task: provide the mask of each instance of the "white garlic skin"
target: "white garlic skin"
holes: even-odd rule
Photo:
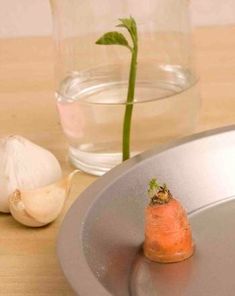
[[[60,164],[53,154],[49,151],[43,148],[20,136],[10,136],[0,140],[0,212],[9,213],[9,207],[8,198],[16,189],[23,190],[29,190],[48,185],[60,179],[62,175]]]

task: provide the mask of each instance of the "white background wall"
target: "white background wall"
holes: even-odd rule
[[[46,35],[51,35],[52,29],[49,0],[0,0],[0,38],[9,37],[23,36]],[[206,25],[235,23],[235,0],[190,0],[191,4],[193,23],[196,25]]]

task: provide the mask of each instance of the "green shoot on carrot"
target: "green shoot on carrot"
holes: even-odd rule
[[[133,108],[133,104],[135,93],[136,78],[137,68],[138,44],[138,35],[136,22],[133,17],[128,18],[123,18],[119,19],[120,23],[116,26],[120,28],[125,28],[129,32],[132,42],[132,47],[129,43],[125,36],[121,33],[117,31],[114,31],[106,33],[100,38],[96,42],[96,44],[101,45],[117,45],[124,46],[130,50],[132,55],[129,73],[128,91],[127,96],[123,125],[122,146],[122,157],[123,161],[124,161],[130,158],[130,148],[131,128],[131,124]]]
[[[150,199],[150,205],[163,204],[168,203],[170,199],[172,196],[166,184],[161,185],[158,183],[156,178],[154,178],[150,180],[148,188],[148,196]]]
[[[150,180],[148,190],[148,194],[150,198],[151,198],[157,195],[158,191],[160,187],[160,186],[157,182],[156,178],[154,178]]]

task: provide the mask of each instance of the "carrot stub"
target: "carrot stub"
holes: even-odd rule
[[[192,256],[194,251],[194,246],[192,238],[191,229],[186,212],[178,200],[173,197],[165,184],[162,186],[157,185],[156,178],[150,181],[149,189],[150,203],[147,207],[145,213],[145,232],[144,253],[147,258],[155,262],[166,263],[178,262],[186,259]]]

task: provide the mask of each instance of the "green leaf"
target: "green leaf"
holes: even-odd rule
[[[127,40],[124,35],[118,32],[114,31],[106,33],[100,38],[96,41],[96,44],[103,45],[118,45],[125,46],[129,48],[131,48],[130,47]]]
[[[131,35],[133,39],[134,38],[135,39],[137,35],[137,26],[135,21],[133,17],[129,17],[131,18],[121,18],[119,19],[121,23],[122,24],[117,25],[117,27],[122,27],[127,29]]]
[[[160,188],[160,186],[155,178],[154,178],[150,180],[148,190],[148,194],[150,198],[152,198],[157,195],[157,192]]]
[[[160,186],[157,182],[156,178],[154,178],[150,180],[149,184],[149,188],[150,190],[159,189],[160,187]]]

